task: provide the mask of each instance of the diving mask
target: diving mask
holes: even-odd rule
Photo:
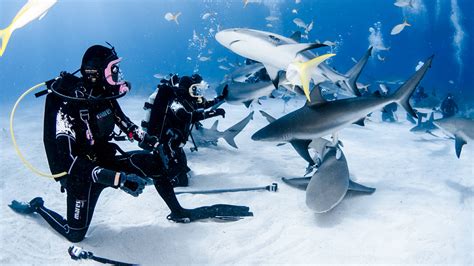
[[[108,64],[104,71],[105,78],[108,84],[114,86],[120,86],[119,88],[119,92],[120,94],[128,92],[130,89],[127,84],[123,79],[123,76],[118,64],[121,62],[122,58],[118,58],[118,59],[112,61],[108,63]]]
[[[202,98],[205,90],[209,87],[208,83],[204,81],[202,81],[199,83],[192,84],[189,88],[189,93],[191,97],[200,98]]]

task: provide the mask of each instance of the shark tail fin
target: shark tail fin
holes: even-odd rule
[[[223,136],[222,136],[227,143],[231,146],[237,149],[238,148],[236,144],[234,139],[245,127],[253,117],[254,112],[252,111],[248,116],[228,129],[223,132]]]
[[[2,56],[5,51],[6,48],[9,40],[11,36],[12,32],[9,27],[6,28],[0,31],[1,46],[0,51],[0,57]]]
[[[312,59],[306,62],[300,63],[296,63],[301,83],[303,86],[303,90],[309,102],[310,100],[311,102],[310,95],[309,85],[310,81],[310,75],[309,70],[315,67],[316,67],[327,59],[331,57],[335,56],[335,54],[324,54],[326,55],[319,56]]]
[[[429,122],[433,122],[434,120],[434,113],[433,111],[430,115],[429,120]]]
[[[368,59],[371,55],[373,47],[370,47],[366,52],[364,56],[345,74],[348,77],[347,81],[347,85],[354,95],[358,96],[362,95],[357,87],[356,83],[363,69],[368,61]]]
[[[422,79],[431,65],[434,55],[433,55],[426,60],[424,65],[409,79],[399,88],[393,96],[395,102],[402,106],[411,116],[416,118],[417,116],[416,112],[412,108],[409,102],[411,96]]]

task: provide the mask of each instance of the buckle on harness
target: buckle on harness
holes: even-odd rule
[[[94,145],[94,141],[91,129],[90,128],[88,120],[90,119],[89,111],[86,109],[81,109],[83,110],[79,110],[80,118],[86,125],[87,128],[86,133],[86,137],[89,141],[90,146],[91,145]]]

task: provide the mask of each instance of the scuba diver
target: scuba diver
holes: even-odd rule
[[[52,228],[71,242],[79,242],[83,240],[89,228],[96,204],[101,193],[107,187],[119,188],[136,198],[143,190],[148,179],[152,179],[156,189],[171,211],[167,218],[176,222],[189,222],[200,219],[219,217],[231,217],[252,216],[248,207],[222,204],[191,209],[185,209],[179,204],[170,181],[160,162],[159,154],[141,151],[125,152],[116,144],[111,142],[112,137],[117,135],[114,131],[115,124],[124,132],[130,141],[150,138],[124,114],[116,99],[126,94],[131,84],[122,80],[118,63],[122,60],[117,55],[113,47],[110,48],[95,44],[84,53],[80,70],[82,77],[78,77],[68,73],[62,72],[60,77],[46,82],[49,92],[46,99],[44,129],[44,142],[51,173],[65,172],[64,176],[55,179],[61,184],[61,192],[67,191],[67,219],[46,207],[41,197],[36,197],[27,203],[14,201],[9,205],[14,211],[24,214],[38,213]],[[118,150],[122,155],[115,155]]]
[[[424,87],[420,86],[417,90],[413,95],[412,97],[414,101],[415,104],[417,104],[423,100],[424,99],[428,98],[428,94],[425,92]]]
[[[440,109],[444,118],[451,117],[455,115],[459,110],[458,106],[455,101],[454,102],[453,95],[450,93],[448,93],[446,98],[445,98],[441,104]]]
[[[158,143],[162,144],[165,149],[160,150],[162,158],[166,158],[165,168],[168,169],[172,180],[173,186],[187,186],[189,181],[189,173],[190,169],[187,165],[187,159],[183,147],[191,136],[192,140],[192,132],[193,126],[199,127],[202,126],[198,121],[217,116],[225,117],[225,110],[221,108],[207,111],[206,110],[224,100],[228,91],[225,87],[221,95],[217,96],[212,100],[206,100],[203,96],[204,91],[209,86],[198,73],[191,76],[184,76],[180,78],[176,75],[172,75],[169,80],[162,80],[157,87],[157,91],[153,103],[148,102],[144,105],[147,109],[147,105],[150,113],[148,121],[142,121],[142,126],[147,128],[147,133],[155,138],[154,139],[148,138],[141,142],[139,146],[146,150],[152,150]],[[196,146],[190,150],[197,150]]]

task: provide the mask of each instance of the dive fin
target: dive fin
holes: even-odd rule
[[[361,94],[358,88],[357,87],[356,82],[360,75],[368,60],[368,59],[371,55],[371,54],[373,47],[370,47],[362,58],[345,74],[348,77],[347,84],[352,93],[357,96],[361,96]]]
[[[460,156],[463,145],[467,143],[465,140],[456,135],[455,136],[455,149],[457,157],[460,158]]]
[[[14,211],[20,214],[30,214],[34,213],[34,209],[26,202],[21,202],[14,200],[8,206]]]
[[[303,89],[304,93],[309,101],[311,102],[309,88],[310,78],[309,70],[313,68],[314,67],[316,67],[321,63],[327,59],[333,56],[335,56],[335,54],[324,54],[326,55],[319,56],[312,59],[306,62],[300,63],[302,62],[297,62],[293,63],[296,67],[298,70],[299,75],[301,84],[303,85]]]
[[[179,223],[187,223],[199,220],[212,218],[216,218],[222,220],[231,221],[235,221],[245,217],[253,216],[253,213],[249,211],[249,207],[245,206],[230,205],[224,204],[218,204],[210,206],[206,206],[193,209],[185,209],[179,212],[173,212],[167,216],[167,219]]]
[[[357,183],[349,179],[349,185],[348,190],[353,191],[354,191],[371,194],[372,193],[377,189],[369,187]]]
[[[238,148],[236,144],[234,139],[236,135],[238,135],[249,122],[249,121],[253,119],[253,116],[254,112],[252,111],[249,115],[242,120],[223,132],[223,137],[226,142],[231,146],[237,149]]]
[[[398,89],[395,93],[393,97],[396,102],[400,105],[412,116],[416,118],[417,116],[416,112],[412,108],[409,102],[411,96],[423,77],[431,66],[434,55],[433,55],[428,58],[420,69]]]
[[[308,147],[312,140],[303,140],[298,139],[290,141],[290,143],[294,148],[299,155],[311,165],[314,165],[315,163],[311,157],[308,150]]]
[[[10,31],[10,27],[5,28],[7,29],[1,30],[0,31],[1,46],[0,51],[0,57],[2,56],[6,48],[12,33],[12,31]]]

